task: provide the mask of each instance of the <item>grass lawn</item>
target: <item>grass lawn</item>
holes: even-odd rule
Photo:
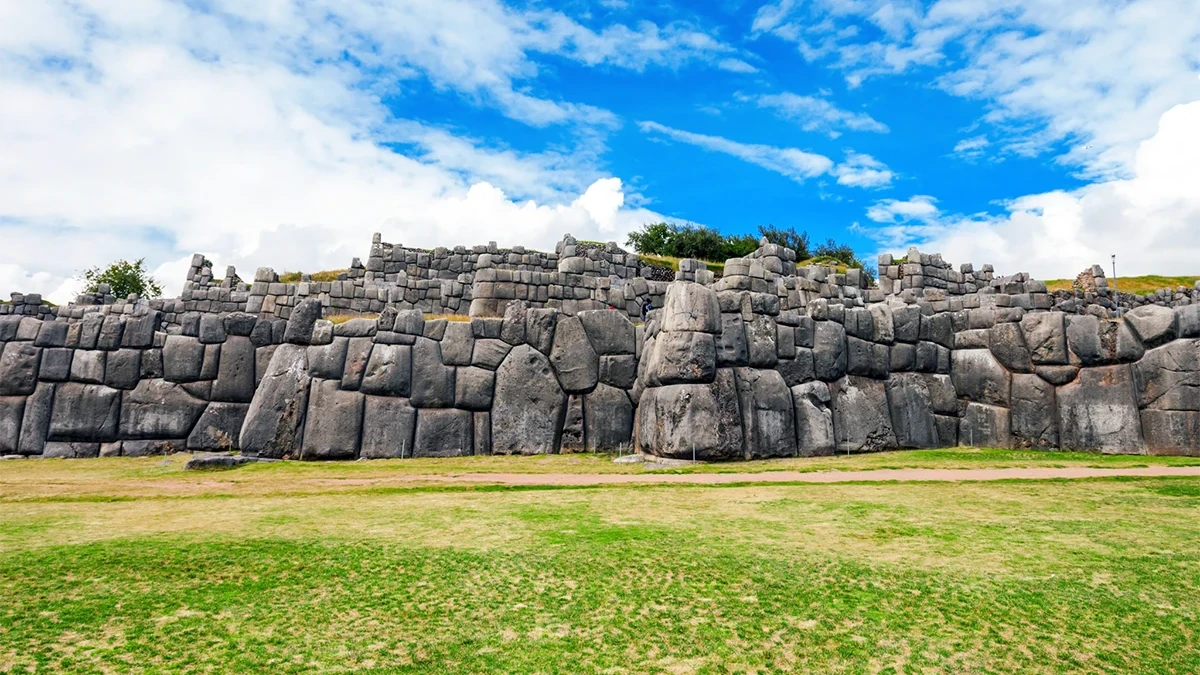
[[[183,474],[178,458],[0,462],[0,672],[536,672],[540,673],[907,672],[1200,672],[1200,480],[1189,479],[633,487],[506,489],[475,487],[383,487],[372,479],[402,472],[642,470],[591,456],[268,465],[217,473]],[[1178,463],[1179,459],[956,450],[809,460],[823,468],[1093,465]]]
[[[1138,295],[1143,295],[1154,292],[1162,288],[1169,288],[1173,290],[1180,285],[1193,289],[1195,283],[1200,277],[1194,276],[1170,276],[1149,275],[1134,277],[1117,277],[1117,291]],[[1048,290],[1072,290],[1073,278],[1046,281]],[[1112,289],[1113,279],[1108,279],[1109,288]]]

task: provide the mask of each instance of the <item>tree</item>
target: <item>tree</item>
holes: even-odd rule
[[[132,262],[125,260],[116,261],[105,268],[94,267],[84,272],[82,276],[85,283],[84,293],[98,293],[100,284],[108,284],[112,296],[123,297],[134,294],[144,298],[161,296],[163,292],[162,288],[148,272],[145,267],[144,258]]]
[[[763,226],[759,225],[758,229],[761,237],[765,237],[771,243],[784,246],[795,251],[798,261],[802,261],[811,257],[809,250],[810,241],[807,232],[797,232],[794,226],[787,229],[778,228],[772,225]]]

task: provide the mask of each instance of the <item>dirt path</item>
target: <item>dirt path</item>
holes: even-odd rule
[[[455,475],[415,475],[403,477],[402,482],[471,483],[523,486],[584,486],[638,484],[698,484],[709,485],[739,483],[824,483],[906,481],[984,481],[1018,479],[1034,480],[1045,479],[1070,479],[1114,477],[1200,477],[1200,466],[1170,467],[1169,466],[1106,469],[1085,467],[1037,468],[944,469],[884,469],[878,470],[807,472],[785,471],[751,473],[635,474],[570,474],[470,473]]]

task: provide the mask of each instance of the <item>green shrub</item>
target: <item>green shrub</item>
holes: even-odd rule
[[[132,262],[125,260],[116,261],[105,268],[94,267],[82,273],[82,278],[85,283],[84,293],[98,293],[100,284],[108,284],[112,295],[122,297],[134,294],[144,298],[160,297],[163,292],[162,288],[145,268],[144,258]]]

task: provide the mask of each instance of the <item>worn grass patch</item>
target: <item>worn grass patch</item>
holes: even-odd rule
[[[1168,288],[1172,290],[1181,285],[1189,289],[1193,289],[1195,283],[1200,277],[1196,276],[1173,276],[1148,275],[1135,277],[1117,277],[1116,282],[1118,292],[1140,295],[1151,293],[1163,288]],[[1057,279],[1045,282],[1049,291],[1062,290],[1072,290],[1073,279]],[[1112,288],[1113,280],[1108,280],[1110,289]]]
[[[1200,493],[1195,480],[1141,479],[1010,483],[631,488],[541,491],[375,492],[365,488],[329,494],[277,495],[265,490],[231,497],[155,495],[121,501],[6,501],[0,511],[0,671],[68,673],[145,672],[505,672],[570,673],[883,672],[1196,672],[1200,667]],[[65,479],[88,462],[51,462]],[[243,474],[268,480],[270,471]]]
[[[638,257],[645,262],[669,268],[679,272],[679,262],[682,258],[677,257],[638,253]],[[700,261],[705,264],[706,268],[718,275],[723,274],[725,264],[724,261]]]
[[[337,281],[340,274],[349,272],[349,269],[338,269],[334,270],[328,270],[311,273],[310,277],[313,282],[328,282]],[[301,282],[302,272],[288,272],[278,275],[279,281],[283,283],[296,283]]]

